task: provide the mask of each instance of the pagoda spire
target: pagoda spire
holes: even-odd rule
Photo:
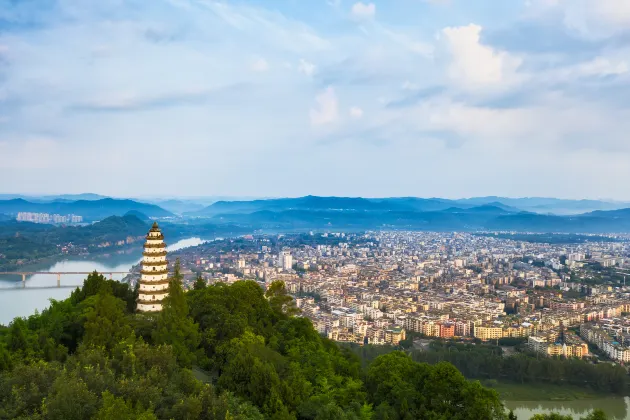
[[[147,236],[143,254],[141,274],[141,278],[139,284],[139,293],[137,301],[137,310],[140,312],[157,312],[162,310],[162,301],[168,294],[169,281],[168,280],[168,263],[166,257],[167,253],[163,235],[157,223],[155,221]]]

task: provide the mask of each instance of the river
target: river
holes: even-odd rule
[[[528,420],[536,414],[541,414],[555,412],[565,415],[570,415],[576,420],[585,416],[594,409],[602,409],[607,415],[609,420],[630,420],[630,397],[610,397],[612,398],[565,401],[559,402],[549,401],[542,402],[536,401],[508,401],[504,403],[507,408],[512,410],[519,420]]]
[[[55,288],[37,288],[56,285],[57,276],[48,274],[38,274],[27,277],[25,289],[22,285],[22,276],[0,276],[0,324],[7,325],[14,317],[26,317],[49,306],[49,299],[62,300],[68,297],[74,289],[69,287]],[[139,263],[142,257],[142,248],[137,248],[121,253],[98,255],[83,258],[79,257],[71,258],[53,263],[32,265],[23,267],[18,271],[57,272],[91,272],[95,270],[101,272],[127,272],[135,265]],[[205,241],[199,238],[188,238],[177,242],[167,247],[167,251],[173,251],[202,244]],[[61,286],[81,286],[86,275],[62,275],[61,280]],[[120,280],[126,275],[115,275],[115,279]]]

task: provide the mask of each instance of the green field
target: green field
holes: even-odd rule
[[[505,401],[566,401],[590,399],[595,399],[610,396],[607,394],[599,393],[586,388],[582,388],[569,385],[535,384],[522,384],[499,382],[490,380],[480,382],[485,386],[495,389],[500,395],[501,399]]]

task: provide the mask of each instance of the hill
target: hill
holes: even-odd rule
[[[248,213],[233,213],[216,215],[211,220],[220,223],[231,223],[244,224],[257,228],[282,230],[299,229],[351,229],[355,230],[378,229],[399,229],[435,231],[478,231],[489,230],[539,232],[590,233],[619,233],[630,232],[630,211],[624,217],[624,212],[615,211],[576,216],[559,216],[522,212],[514,213],[495,206],[481,206],[468,209],[450,208],[439,211],[387,211],[383,212],[355,211],[332,211],[296,210],[274,211],[265,210]]]
[[[266,210],[279,212],[289,210],[386,211],[439,211],[454,207],[463,209],[489,205],[513,212],[524,211],[542,214],[552,214],[571,215],[600,210],[614,210],[630,207],[630,203],[610,202],[595,200],[571,200],[551,198],[511,198],[491,196],[487,197],[477,197],[465,199],[420,198],[412,197],[377,198],[324,197],[307,196],[306,197],[240,201],[219,201],[201,210],[185,212],[191,217],[209,217],[224,213],[249,213]]]
[[[152,203],[157,205],[166,210],[176,214],[182,214],[188,212],[194,212],[202,210],[205,206],[194,201],[186,200],[179,200],[173,199],[171,200],[165,200],[153,201]]]
[[[522,210],[512,204],[523,206],[562,205],[569,207],[573,204],[593,207],[597,205],[607,207],[606,203],[590,200],[567,200],[534,198],[512,199],[494,197],[460,200],[449,200],[434,198],[427,199],[410,197],[375,199],[338,197],[307,197],[245,201],[221,201],[187,215],[199,218],[210,218],[217,223],[235,223],[256,228],[282,230],[293,229],[397,229],[451,231],[507,230],[540,232],[593,233],[613,233],[630,232],[630,209],[600,210],[577,215],[554,215]]]
[[[199,211],[186,213],[190,217],[207,217],[225,213],[250,213],[260,211],[272,211],[279,212],[291,210],[328,211],[425,211],[443,210],[455,205],[453,201],[438,199],[406,198],[395,198],[375,199],[344,197],[328,197],[306,196],[304,197],[245,201],[219,201]]]
[[[26,319],[17,318],[8,328],[0,326],[0,418],[25,418],[79,420],[85,419],[318,420],[418,419],[505,420],[507,415],[497,393],[465,378],[451,363],[428,364],[416,362],[403,351],[394,351],[371,360],[363,359],[320,335],[307,318],[294,316],[297,309],[283,282],[273,282],[265,292],[255,281],[239,281],[231,285],[197,285],[193,291],[183,291],[180,274],[176,270],[169,284],[170,296],[165,299],[163,312],[149,316],[134,312],[136,293],[126,284],[107,280],[95,272],[65,301],[51,303],[51,307]]]
[[[63,247],[67,247],[66,252],[72,253],[74,249],[77,253],[112,246],[121,241],[127,241],[128,237],[141,242],[150,226],[134,215],[127,215],[123,217],[112,216],[91,225],[79,227],[65,227],[14,221],[0,222],[0,266],[3,270],[12,269],[19,265],[31,263],[38,260],[60,255]]]
[[[50,202],[33,202],[25,200],[21,198],[16,199],[6,200],[0,201],[0,213],[15,215],[20,212],[32,212],[56,214],[74,214],[83,216],[86,221],[91,221],[100,220],[113,215],[121,216],[130,211],[138,211],[150,217],[170,217],[175,215],[153,204],[147,204],[138,202],[131,200],[121,200],[109,198],[97,200],[89,200],[67,201],[62,200]]]
[[[599,210],[614,210],[626,207],[630,207],[630,203],[595,200],[576,200],[538,197],[510,198],[504,197],[491,196],[487,197],[476,197],[456,200],[459,204],[474,205],[483,205],[493,203],[498,203],[522,210],[532,212],[546,214],[551,213],[561,215],[572,215]]]

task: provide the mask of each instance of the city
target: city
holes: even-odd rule
[[[326,233],[311,233],[307,235],[247,236],[237,239],[218,240],[175,253],[182,263],[185,282],[190,288],[199,275],[209,284],[224,282],[229,284],[245,279],[257,281],[263,287],[277,280],[283,281],[304,316],[310,319],[317,331],[336,341],[364,344],[399,344],[410,332],[426,337],[490,340],[495,341],[505,338],[521,338],[531,350],[546,356],[582,357],[600,357],[619,362],[630,362],[630,284],[625,285],[630,242],[624,241],[555,245],[498,239],[491,235],[476,235],[464,233],[394,232],[368,232],[364,234]],[[611,273],[611,280],[593,284],[588,277],[580,278],[591,265]],[[596,355],[590,353],[588,343],[600,350]]]

